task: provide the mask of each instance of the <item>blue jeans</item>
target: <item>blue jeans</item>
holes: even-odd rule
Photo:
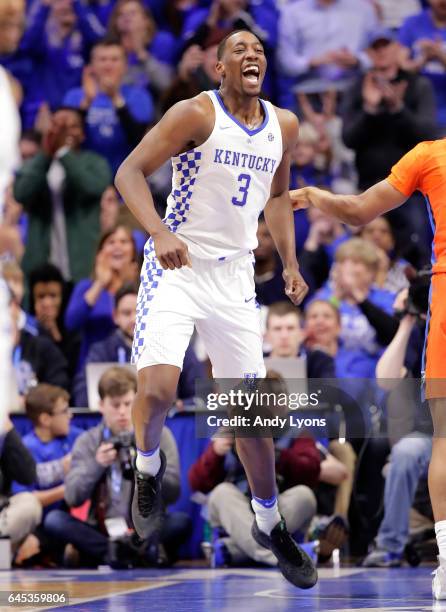
[[[61,510],[53,510],[44,518],[44,529],[48,535],[64,545],[70,543],[85,557],[93,564],[107,563],[108,547],[109,538],[94,527],[80,520]],[[170,555],[174,556],[180,545],[189,537],[191,529],[191,519],[185,512],[177,512],[167,513],[163,525],[160,535],[160,540]]]
[[[427,436],[415,433],[401,439],[392,449],[390,461],[390,468],[385,482],[384,501],[384,517],[379,529],[377,537],[377,543],[378,547],[393,553],[402,553],[407,542],[409,531],[409,515],[414,499],[418,483],[420,477],[427,472],[432,450],[432,439]]]

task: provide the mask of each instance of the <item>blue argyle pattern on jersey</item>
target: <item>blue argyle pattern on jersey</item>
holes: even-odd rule
[[[141,273],[140,280],[141,281],[138,293],[136,312],[136,318],[131,360],[133,364],[136,364],[143,351],[145,339],[144,339],[147,322],[147,317],[150,308],[150,304],[153,299],[162,277],[164,271],[155,255],[153,242],[150,238],[144,250],[144,262]]]
[[[200,161],[202,156],[201,152],[194,150],[183,153],[172,160],[174,175],[175,189],[174,187],[171,194],[175,203],[169,213],[164,220],[172,232],[176,232],[179,226],[187,220],[187,214],[190,209],[190,201],[198,172],[200,167]]]

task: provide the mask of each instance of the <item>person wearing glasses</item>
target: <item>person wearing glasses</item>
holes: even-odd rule
[[[14,482],[12,486],[12,493],[31,492],[42,507],[42,519],[52,509],[68,509],[64,500],[65,488],[65,477],[71,466],[71,453],[75,440],[82,431],[71,424],[71,411],[69,407],[69,395],[62,387],[46,384],[39,384],[31,389],[26,396],[25,401],[26,413],[33,426],[32,430],[23,437],[23,443],[31,454],[36,464],[36,481],[30,485],[25,485]],[[36,556],[36,561],[44,556],[57,556],[63,552],[63,548],[45,533],[42,525],[38,525],[34,531],[27,537],[16,555],[16,564],[23,564],[27,559]]]

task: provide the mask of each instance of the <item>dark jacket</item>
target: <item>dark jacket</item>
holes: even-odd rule
[[[65,171],[64,205],[69,261],[72,279],[75,283],[91,273],[98,236],[100,231],[99,218],[101,195],[112,179],[111,172],[106,160],[97,154],[87,151],[70,151],[59,159]],[[14,197],[25,207],[29,221],[28,235],[22,267],[27,275],[34,268],[47,262],[50,252],[50,237],[53,209],[52,199],[47,180],[47,174],[53,159],[41,152],[24,164],[18,172],[14,186]]]
[[[33,373],[34,373],[38,383],[46,383],[62,387],[67,390],[71,387],[68,374],[68,364],[64,356],[60,350],[51,339],[45,336],[35,336],[23,330],[20,335],[19,347],[20,351],[20,362],[29,364]]]
[[[0,435],[0,506],[4,504],[6,498],[10,493],[11,483],[14,481],[27,486],[34,484],[36,480],[36,464],[31,454],[23,443],[20,436],[13,427],[8,433]]]
[[[388,176],[391,167],[407,152],[421,141],[435,137],[436,123],[436,112],[434,94],[431,84],[426,78],[418,75],[404,75],[400,78],[405,78],[408,84],[404,99],[404,108],[396,113],[390,113],[384,108],[376,114],[367,113],[363,108],[362,88],[364,76],[352,85],[351,89],[345,93],[343,113],[343,140],[347,146],[356,152],[356,163],[359,176],[359,186],[361,190],[365,189]]]

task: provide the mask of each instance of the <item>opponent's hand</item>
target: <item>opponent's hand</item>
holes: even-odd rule
[[[155,236],[153,236],[154,246],[156,255],[163,269],[167,270],[168,269],[172,270],[186,266],[192,267],[187,245],[170,231],[166,229]]]
[[[305,209],[311,206],[310,194],[311,192],[309,187],[304,187],[304,188],[292,190],[289,191],[289,195],[292,203],[293,210]]]
[[[301,303],[308,292],[308,287],[298,269],[299,268],[285,268],[282,275],[285,282],[285,292],[294,305],[298,305]]]

